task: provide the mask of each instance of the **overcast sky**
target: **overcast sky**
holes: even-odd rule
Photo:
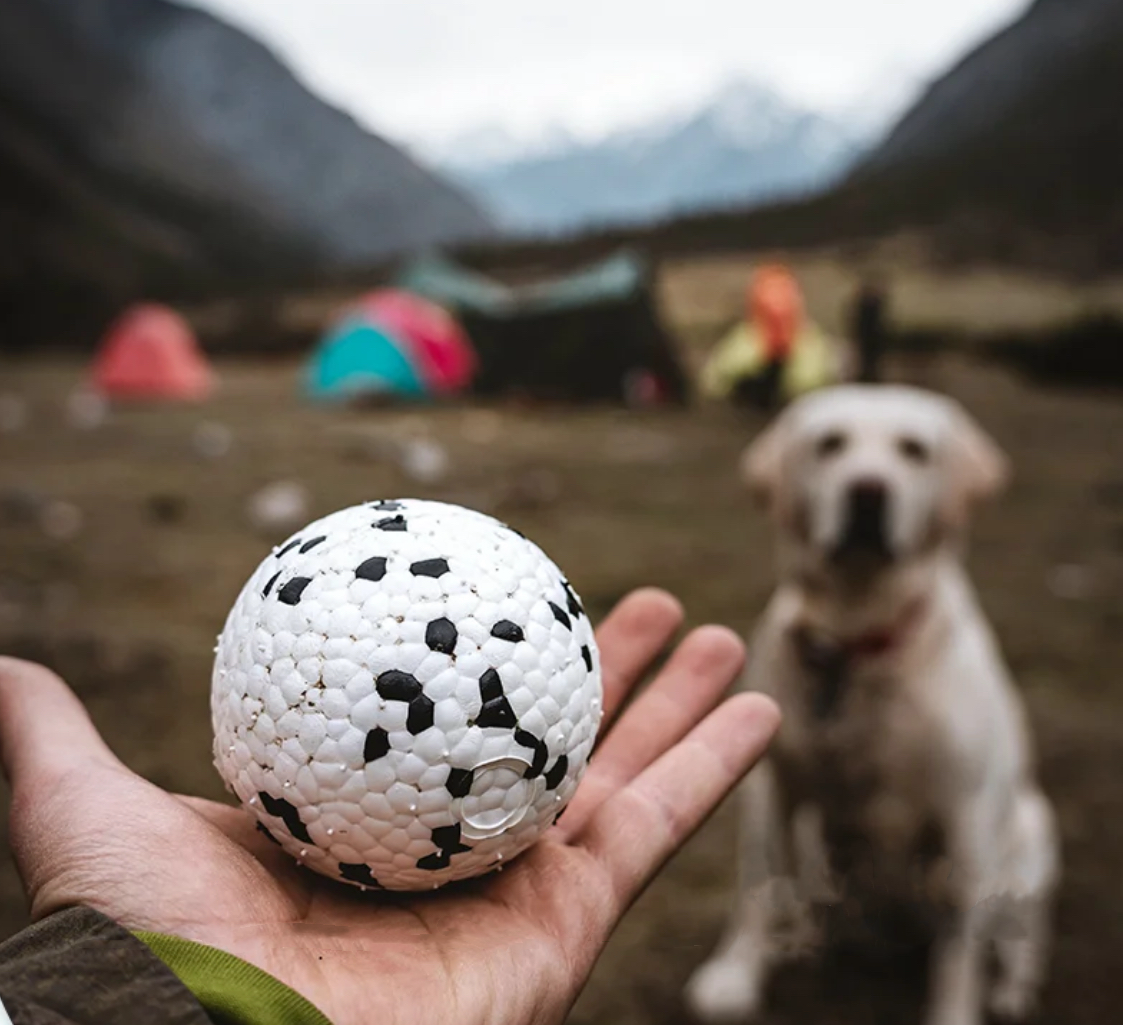
[[[500,125],[521,136],[533,136],[552,123],[588,137],[696,102],[731,77],[748,76],[764,81],[792,99],[824,111],[892,104],[903,84],[920,82],[940,72],[970,46],[1016,16],[1028,0],[540,0],[192,0],[257,35],[283,56],[311,87],[382,133],[425,150],[482,125]]]

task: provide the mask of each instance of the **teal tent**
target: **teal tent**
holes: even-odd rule
[[[315,351],[307,368],[306,389],[316,399],[346,400],[365,395],[419,397],[427,394],[427,389],[399,342],[388,332],[360,319],[345,319],[325,336]]]

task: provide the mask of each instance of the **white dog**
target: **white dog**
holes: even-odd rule
[[[770,968],[793,947],[793,923],[806,939],[810,905],[848,900],[866,909],[902,897],[930,910],[935,926],[927,1025],[979,1025],[986,1005],[1006,1017],[1021,1018],[1031,1010],[1045,969],[1050,898],[1060,865],[1052,809],[1036,782],[1024,709],[958,557],[970,507],[1003,485],[1007,466],[997,447],[956,403],[910,387],[843,386],[800,399],[750,447],[743,464],[750,483],[778,525],[780,584],[753,637],[744,686],[773,695],[785,714],[768,760],[753,771],[743,786],[740,892],[720,948],[689,982],[686,998],[696,1014],[707,1021],[747,1019],[760,1009]],[[986,957],[996,951],[999,974],[987,994]]]

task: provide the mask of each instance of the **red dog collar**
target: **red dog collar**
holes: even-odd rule
[[[807,623],[800,624],[792,630],[792,641],[801,665],[817,682],[813,703],[816,717],[828,718],[835,712],[842,696],[845,684],[855,664],[864,659],[880,657],[899,647],[925,611],[927,604],[924,599],[918,599],[909,605],[902,616],[893,625],[868,631],[851,638],[835,637]]]

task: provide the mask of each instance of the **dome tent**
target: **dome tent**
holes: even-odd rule
[[[110,399],[146,399],[192,401],[204,399],[213,391],[216,379],[187,322],[174,310],[158,304],[141,304],[130,308],[109,327],[95,357],[91,373],[93,388]]]
[[[360,300],[358,310],[372,321],[406,343],[406,351],[428,389],[439,394],[460,392],[470,384],[476,370],[477,358],[468,337],[448,312],[441,307],[407,291],[396,289],[379,289]]]
[[[398,289],[380,289],[363,297],[347,308],[325,334],[312,356],[307,369],[306,388],[315,399],[344,400],[365,396],[416,398],[461,392],[471,381],[477,361],[469,340],[451,316],[437,305]]]

